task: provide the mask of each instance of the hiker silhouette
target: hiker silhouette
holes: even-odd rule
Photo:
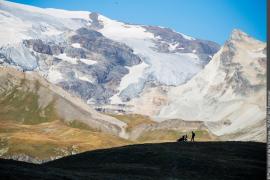
[[[186,135],[188,134],[184,135],[176,141],[179,142],[185,141],[184,142],[188,141],[188,136]]]
[[[194,142],[195,134],[192,130],[191,141],[192,142]]]
[[[185,138],[185,139],[183,140],[188,141],[188,137],[186,133]]]
[[[177,140],[177,142],[180,142],[185,141],[185,136],[183,135],[182,137]]]

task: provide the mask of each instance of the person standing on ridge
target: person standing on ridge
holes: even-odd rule
[[[186,133],[185,137],[185,141],[188,141],[188,135]]]
[[[195,134],[192,130],[191,141],[192,142],[194,142]]]

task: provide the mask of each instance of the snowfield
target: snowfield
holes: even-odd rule
[[[103,35],[115,41],[123,43],[127,45],[133,49],[135,54],[139,55],[144,62],[144,63],[148,64],[148,67],[140,70],[133,79],[143,79],[143,81],[137,81],[137,83],[142,83],[142,84],[150,79],[155,81],[158,83],[170,86],[172,85],[174,86],[179,85],[184,83],[200,71],[203,68],[197,64],[199,58],[196,54],[188,53],[162,53],[154,50],[155,45],[153,41],[158,38],[151,33],[146,31],[143,27],[136,25],[129,25],[116,21],[107,18],[103,16],[99,16],[99,19],[105,27],[99,30]],[[132,73],[128,76],[125,76],[121,82],[118,89],[120,92],[111,98],[113,104],[121,103],[120,97],[117,97],[125,88],[122,87],[128,87],[128,85],[134,83],[133,81],[127,78],[134,76]],[[174,50],[178,44],[170,44],[170,50]],[[187,36],[183,36],[190,40],[194,40],[194,38],[190,38]],[[127,83],[128,80],[131,83]]]
[[[81,27],[86,25],[90,20],[89,16],[90,12],[80,11],[70,11],[54,9],[44,9],[26,5],[19,4],[7,1],[0,0],[0,21],[1,25],[0,32],[1,41],[0,42],[0,46],[11,44],[15,44],[20,42],[24,39],[38,38],[45,39],[51,37],[49,36],[58,35],[66,31],[71,29],[75,30]],[[84,21],[78,21],[75,19],[81,19]]]

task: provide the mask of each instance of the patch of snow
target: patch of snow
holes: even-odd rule
[[[180,43],[169,43],[169,49],[170,51],[174,51],[179,44]]]
[[[45,25],[44,24],[42,28],[43,28],[42,34],[49,36],[58,35],[64,32],[58,30],[55,28],[51,26]]]
[[[249,55],[253,58],[264,58],[265,56],[265,55],[262,51],[260,52],[248,52]]]
[[[74,30],[86,26],[90,19],[89,16],[90,12],[71,11],[52,9],[44,9],[36,7],[20,4],[15,3],[7,1],[0,1],[0,22],[1,26],[0,31],[0,36],[1,38],[0,45],[15,44],[20,42],[24,39],[46,39],[51,36],[59,35],[67,30],[73,29]],[[81,19],[79,21],[75,19]]]
[[[0,53],[4,54],[15,66],[18,66],[25,70],[34,70],[38,66],[36,58],[32,55],[26,47],[21,43],[11,46],[8,45],[8,46],[1,48],[0,49]]]
[[[157,40],[161,40],[162,39],[161,36],[157,36],[155,37]]]
[[[10,44],[16,44],[20,42],[24,39],[29,39],[29,36],[24,33],[25,29],[31,28],[32,27],[31,23],[22,21],[21,19],[15,16],[8,12],[1,10],[1,1],[0,4],[0,22],[1,26],[0,31],[0,38],[1,36],[0,46],[2,46]]]
[[[49,8],[45,8],[44,11],[44,13],[60,18],[64,18],[64,19],[68,18],[73,19],[83,19],[87,20],[91,21],[90,20],[89,16],[91,12],[87,11],[74,11],[58,9]]]
[[[81,73],[79,72],[75,72],[75,78],[79,79],[83,81],[87,81],[88,82],[93,83],[93,79],[92,79],[86,75],[81,75]]]
[[[57,83],[61,81],[62,79],[63,81],[63,78],[61,72],[60,72],[56,69],[53,67],[51,67],[48,72],[47,78],[50,82],[55,83]]]
[[[148,66],[149,65],[144,62],[141,62],[143,63],[130,67],[126,67],[129,69],[129,73],[122,78],[119,86],[118,89],[119,92],[110,98],[112,104],[120,104],[121,102],[120,97],[119,99],[119,94],[131,84],[135,84],[138,83],[141,78],[143,78],[143,77],[145,70]]]
[[[134,84],[139,82],[139,79],[143,77],[143,74],[145,70],[148,66],[149,65],[144,62],[140,63],[142,64],[135,65],[131,67],[126,67],[129,69],[129,73],[122,78],[120,83],[120,87],[119,85],[118,89],[120,92],[126,88],[131,84]]]
[[[185,39],[190,40],[196,40],[196,39],[190,36],[188,36],[182,33],[178,33],[181,34]]]
[[[53,56],[55,57],[63,60],[64,61],[65,61],[72,64],[77,64],[77,61],[79,61],[75,58],[69,57],[64,53],[63,54],[55,55]]]
[[[87,100],[87,104],[92,105],[90,104],[94,105],[95,103],[95,102],[92,98]]]
[[[97,63],[98,62],[93,60],[81,58],[80,61],[88,65],[92,65]]]
[[[129,28],[123,27],[123,23],[117,22],[101,16],[100,19],[104,24],[104,28],[99,31],[105,36],[116,41],[126,44],[133,49],[135,54],[139,55],[144,62],[150,66],[147,70],[146,76],[150,76],[155,78],[158,82],[167,85],[177,85],[181,84],[185,82],[194,75],[202,69],[197,64],[199,59],[196,55],[189,53],[173,53],[161,53],[156,51],[151,47],[155,47],[155,44],[153,43],[154,35],[143,28],[139,26],[133,25],[129,25]]]
[[[138,25],[127,25],[121,22],[120,22],[113,20],[110,19],[104,16],[100,15],[99,18],[99,20],[103,22],[104,26],[104,28],[100,30],[101,33],[111,39],[118,40],[123,40],[127,38],[141,39],[154,38],[154,36],[152,33],[148,32],[142,27]]]
[[[78,43],[73,43],[71,46],[75,48],[81,48],[81,45]]]
[[[49,8],[41,8],[28,5],[15,3],[14,2],[6,1],[0,1],[0,6],[5,6],[11,8],[21,9],[32,13],[37,13],[49,15],[60,18],[77,18],[89,20],[90,19],[89,16],[90,12],[86,11],[73,11],[57,9]]]

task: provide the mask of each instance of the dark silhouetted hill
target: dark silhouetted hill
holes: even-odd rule
[[[63,158],[40,165],[36,165],[9,160],[0,160],[0,179],[118,179],[163,179],[200,180],[226,180],[235,179],[252,180],[250,179],[258,180],[266,178],[266,144],[262,143],[246,142],[198,142],[194,143],[169,143],[133,145],[101,150],[97,150],[83,153]]]

